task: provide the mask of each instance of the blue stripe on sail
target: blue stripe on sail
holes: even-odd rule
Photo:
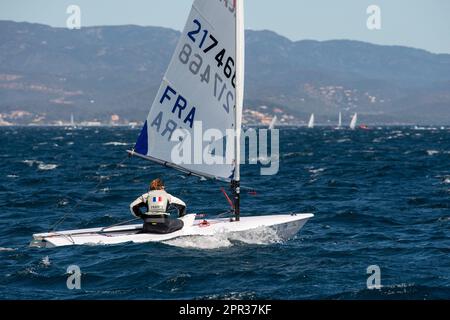
[[[148,136],[147,125],[147,121],[146,121],[142,130],[139,136],[134,149],[137,153],[144,155],[147,155],[148,151]]]

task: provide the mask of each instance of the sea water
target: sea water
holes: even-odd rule
[[[189,212],[205,213],[209,219],[228,209],[228,204],[220,190],[223,184],[184,176],[178,172],[138,159],[127,159],[125,150],[133,145],[140,131],[126,128],[92,128],[13,127],[0,129],[0,224],[0,299],[434,299],[450,299],[450,130],[446,128],[380,128],[372,130],[346,130],[291,128],[280,128],[280,172],[273,176],[260,176],[258,167],[244,165],[242,175],[243,184],[255,190],[243,189],[241,206],[243,215],[311,212],[315,215],[292,241],[281,241],[269,233],[256,234],[250,241],[224,236],[172,240],[166,243],[68,247],[41,249],[28,247],[32,234],[48,231],[62,217],[67,216],[57,229],[74,229],[111,225],[131,218],[129,203],[146,191],[152,178],[163,177],[168,191],[186,201]],[[80,271],[80,290],[67,285],[70,267],[77,266]],[[371,266],[378,266],[381,289],[368,289]]]

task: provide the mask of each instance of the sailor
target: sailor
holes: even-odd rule
[[[141,233],[167,234],[182,229],[183,225],[183,221],[179,219],[171,219],[167,209],[174,208],[178,209],[178,216],[181,217],[186,214],[186,204],[181,200],[171,195],[165,191],[165,187],[163,181],[159,178],[152,181],[150,185],[150,191],[137,198],[135,201],[130,204],[130,209],[133,215],[144,220],[143,228]],[[145,213],[141,211],[145,209]]]

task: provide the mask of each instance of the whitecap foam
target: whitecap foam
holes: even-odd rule
[[[181,237],[166,241],[163,242],[169,245],[183,248],[194,249],[208,250],[224,248],[231,247],[232,243],[230,242],[225,234],[220,234],[213,236],[193,236]]]
[[[276,230],[272,228],[261,227],[243,232],[238,232],[218,233],[212,236],[186,236],[164,241],[165,244],[183,248],[205,250],[211,250],[232,247],[234,242],[256,245],[267,245],[284,242],[283,240],[278,234]]]
[[[42,258],[41,263],[43,266],[47,267],[51,265],[51,263],[49,257],[50,256],[44,256],[46,257]]]
[[[9,174],[11,175],[8,175],[5,177],[10,178],[16,178],[20,176],[13,174]]]
[[[439,154],[440,152],[436,150],[428,150],[426,151],[429,156],[433,156]]]
[[[64,200],[60,200],[58,203],[58,206],[65,206],[70,203],[69,202],[69,201],[65,199],[62,199]]]
[[[313,174],[317,174],[321,172],[324,172],[325,170],[325,168],[320,168],[316,169],[312,168],[308,170],[310,171],[309,172]]]
[[[49,164],[41,163],[38,165],[38,169],[41,170],[52,170],[58,167],[58,165],[54,164]]]
[[[6,252],[15,251],[18,249],[14,248],[0,247],[0,252]]]
[[[104,143],[103,145],[108,146],[110,145],[115,146],[124,146],[129,145],[129,143],[119,142],[106,142],[108,143]]]
[[[256,297],[256,293],[251,291],[249,292],[231,292],[223,294],[216,294],[210,295],[205,297],[205,299],[216,300],[252,300]]]
[[[24,160],[21,162],[31,167],[32,166],[35,164],[39,164],[43,163],[41,161],[33,160]]]
[[[266,245],[283,242],[283,240],[278,234],[276,230],[272,228],[263,227],[259,227],[245,232],[234,232],[228,234],[228,239],[233,241],[237,241],[248,244],[262,245]]]

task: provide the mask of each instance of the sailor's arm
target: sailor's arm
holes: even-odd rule
[[[178,210],[179,217],[181,217],[185,215],[186,213],[186,206],[185,202],[175,196],[169,195],[169,205],[173,206],[174,207]]]
[[[142,215],[141,209],[147,206],[146,203],[144,195],[143,195],[139,197],[134,201],[130,204],[130,210],[132,214],[136,217],[140,218]]]

